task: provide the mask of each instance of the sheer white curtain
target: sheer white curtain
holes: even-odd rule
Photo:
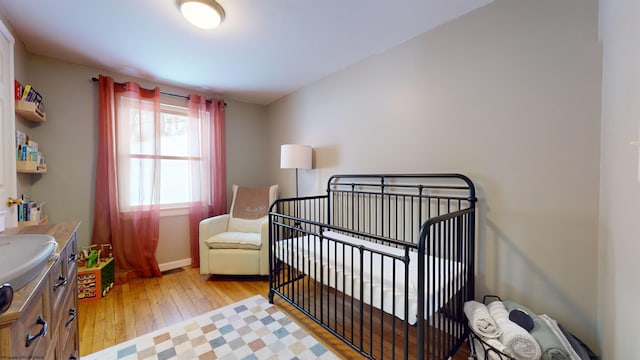
[[[213,216],[222,214],[226,212],[226,174],[225,151],[225,112],[224,101],[219,99],[207,100],[203,97],[196,95],[190,95],[188,103],[188,111],[191,124],[191,134],[195,141],[190,141],[191,148],[194,153],[199,150],[201,158],[199,162],[191,162],[189,173],[193,197],[191,199],[189,212],[192,267],[199,267],[199,222],[204,219]],[[202,134],[200,142],[196,141],[196,132]]]
[[[147,99],[134,98],[130,92],[116,97],[117,119],[117,146],[118,192],[120,209],[124,211],[130,211],[137,208],[160,205],[160,183],[161,161],[159,156],[161,151],[160,142],[160,113],[159,102]]]

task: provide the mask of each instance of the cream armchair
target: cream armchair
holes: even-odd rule
[[[199,225],[200,274],[255,275],[268,275],[269,269],[268,248],[269,244],[268,213],[269,207],[277,198],[278,185],[274,185],[266,188],[250,188],[234,185],[232,205],[229,214],[222,215],[202,220]]]

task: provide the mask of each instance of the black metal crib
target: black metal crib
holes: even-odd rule
[[[446,359],[452,357],[468,336],[463,309],[464,302],[474,298],[475,189],[471,180],[460,174],[409,174],[391,175],[369,174],[365,175],[335,175],[328,180],[327,195],[281,199],[272,204],[269,216],[270,246],[270,282],[269,301],[273,303],[276,294],[367,358]]]

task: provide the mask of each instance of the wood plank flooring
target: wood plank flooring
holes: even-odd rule
[[[163,277],[147,279],[135,279],[124,285],[116,285],[104,298],[97,301],[79,303],[80,356],[84,356],[163,327],[189,319],[193,317],[258,294],[267,298],[268,282],[265,277],[233,277],[200,275],[198,269],[186,268],[166,272]],[[328,333],[289,305],[276,298],[275,305],[289,317],[310,333],[334,353],[346,359],[363,358],[344,343]],[[469,353],[466,345],[455,355],[454,360],[468,359]]]

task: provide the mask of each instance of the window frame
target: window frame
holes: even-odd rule
[[[167,160],[175,160],[188,162],[195,161],[203,161],[202,153],[196,156],[188,155],[184,156],[156,154],[152,155],[140,153],[132,153],[130,147],[125,154],[127,161],[134,159],[153,159],[158,161]],[[156,137],[160,135],[163,114],[177,115],[186,117],[187,121],[189,120],[189,111],[186,105],[180,105],[172,104],[161,100],[160,105],[160,112],[158,118],[158,123],[154,125]],[[181,202],[162,203],[162,186],[159,187],[160,195],[160,199],[158,205],[161,212],[161,217],[183,215],[188,215],[191,201]],[[137,211],[149,205],[147,204],[141,204],[131,205],[131,197],[127,195],[126,208],[121,210],[125,212],[133,211]],[[198,128],[198,135],[202,142],[202,128]],[[159,145],[160,147],[157,152],[162,153],[162,143],[160,140]],[[131,171],[127,170],[128,180],[130,184]],[[160,182],[162,182],[162,171],[160,171]]]

